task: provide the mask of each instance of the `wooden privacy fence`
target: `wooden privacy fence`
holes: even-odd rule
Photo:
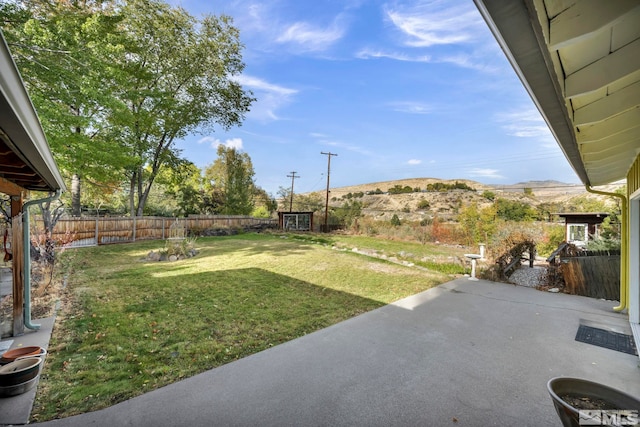
[[[596,298],[619,301],[620,295],[620,251],[587,251],[579,255],[561,258],[561,269],[566,291],[569,293]]]
[[[277,226],[277,220],[268,218],[256,218],[248,216],[228,216],[216,215],[210,216],[198,215],[185,218],[151,217],[96,217],[62,218],[57,222],[52,235],[53,240],[68,247],[76,247],[93,246],[105,244],[131,242],[141,240],[156,240],[169,238],[172,228],[178,225],[186,231],[187,235],[206,235],[208,230],[225,229],[241,229],[264,228]],[[41,218],[36,217],[32,220],[37,230],[43,230],[43,223]]]

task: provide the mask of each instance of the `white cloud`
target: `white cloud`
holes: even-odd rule
[[[373,156],[374,154],[370,151],[360,146],[345,143],[333,139],[329,136],[323,134],[317,133],[310,135],[315,138],[317,143],[326,146],[333,147],[337,149],[342,149],[353,152],[368,156]]]
[[[222,145],[228,148],[233,148],[237,150],[242,150],[243,146],[243,142],[241,138],[234,138],[228,139],[223,142],[218,139],[213,137],[208,136],[200,139],[197,143],[209,143],[211,147],[216,150],[218,146]]]
[[[410,159],[407,163],[407,164],[412,165],[418,165],[422,163],[422,161],[418,159]]]
[[[368,59],[372,58],[376,59],[383,58],[391,59],[400,61],[413,62],[431,62],[431,56],[427,55],[411,55],[403,53],[393,52],[384,52],[380,50],[363,49],[357,53],[356,52],[356,57],[360,59]]]
[[[427,104],[418,102],[405,101],[403,102],[395,102],[389,104],[394,111],[405,113],[416,114],[427,114],[431,113],[435,108],[431,105]]]
[[[439,58],[433,62],[450,63],[461,67],[491,73],[501,71],[500,68],[493,65],[488,65],[486,61],[486,55],[479,56],[475,54],[458,53],[458,54],[446,56]]]
[[[405,37],[404,44],[413,47],[427,47],[437,45],[457,44],[476,41],[476,34],[485,24],[477,11],[470,2],[452,6],[450,2],[436,1],[427,1],[406,7],[398,8],[387,8],[385,12],[387,17],[391,22]]]
[[[472,177],[486,178],[495,179],[503,179],[505,176],[499,175],[499,170],[495,169],[489,169],[475,168],[468,171],[468,175]]]
[[[537,110],[528,107],[521,110],[497,114],[495,118],[497,122],[502,123],[501,127],[505,130],[508,135],[519,137],[528,138],[536,137],[537,138],[548,138],[550,134],[548,127]]]
[[[345,31],[339,23],[337,18],[332,24],[325,28],[315,26],[307,22],[297,22],[287,26],[280,35],[275,40],[277,43],[294,45],[298,51],[322,51],[326,50],[343,37]]]
[[[273,121],[282,119],[278,115],[277,111],[291,103],[294,95],[298,93],[298,90],[285,87],[274,84],[253,76],[242,75],[237,77],[237,81],[244,87],[253,91],[257,100],[252,106],[250,111],[247,115],[247,117],[256,119],[262,121]]]

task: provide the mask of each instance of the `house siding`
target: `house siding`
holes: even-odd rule
[[[637,156],[627,175],[627,191],[628,191],[627,195],[629,196],[633,194],[640,189],[640,156]]]

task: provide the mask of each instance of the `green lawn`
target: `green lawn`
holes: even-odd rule
[[[365,247],[363,240],[353,240],[350,246],[347,237],[282,236],[274,234],[245,234],[231,237],[201,238],[194,243],[199,252],[196,257],[174,262],[151,262],[143,260],[149,251],[162,249],[161,241],[106,246],[65,251],[61,261],[68,278],[33,410],[32,422],[64,417],[109,406],[137,395],[304,335],[450,280],[451,276],[439,272],[407,267],[335,248]],[[433,248],[433,258],[448,259],[441,249]],[[368,247],[381,251],[380,241],[371,240]],[[429,252],[428,248],[420,245],[422,251]]]

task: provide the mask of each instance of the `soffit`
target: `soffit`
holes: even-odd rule
[[[588,185],[601,185],[624,179],[640,150],[640,3],[636,0],[619,0],[612,2],[594,0],[475,0],[479,9],[549,126],[568,160],[582,181]]]

